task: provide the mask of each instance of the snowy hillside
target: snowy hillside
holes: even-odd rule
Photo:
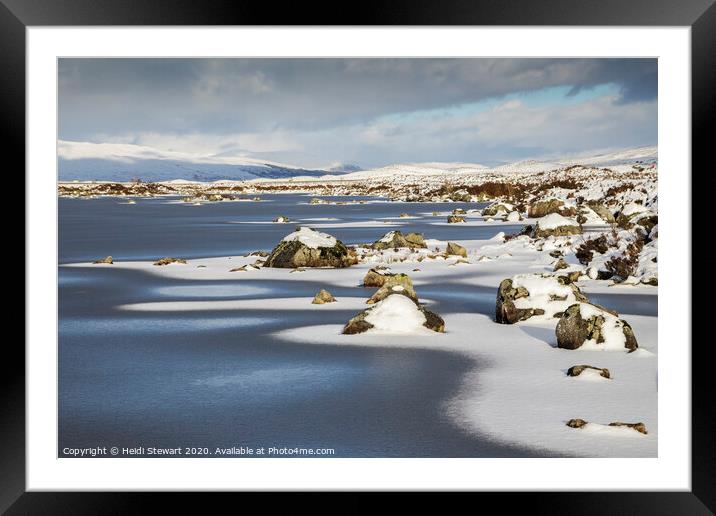
[[[657,147],[644,147],[614,152],[549,160],[526,160],[492,167],[471,163],[444,163],[436,162],[396,164],[368,170],[361,170],[355,165],[339,165],[324,169],[306,169],[291,165],[264,160],[243,157],[205,156],[180,152],[160,150],[144,146],[125,144],[58,141],[59,177],[61,181],[84,180],[115,181],[127,181],[137,177],[148,183],[178,179],[206,182],[221,180],[247,180],[266,179],[299,180],[312,179],[357,181],[404,176],[436,177],[443,175],[463,176],[486,174],[531,174],[562,169],[575,165],[612,168],[616,171],[631,170],[633,165],[648,166],[657,162]]]
[[[295,176],[320,176],[326,174],[325,170],[308,170],[280,163],[241,157],[203,156],[186,153],[159,150],[150,147],[128,144],[73,142],[59,140],[58,145],[58,163],[59,177],[61,181],[77,180],[95,180],[128,181],[135,177],[151,182],[179,179],[198,181],[213,181],[222,179],[245,180],[260,178],[289,178]]]

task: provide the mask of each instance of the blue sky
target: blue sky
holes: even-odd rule
[[[59,136],[62,140],[129,143],[206,155],[243,156],[268,159],[309,167],[323,167],[344,163],[373,167],[399,162],[441,161],[492,164],[530,158],[546,158],[657,144],[657,63],[655,59],[61,59],[59,63]]]

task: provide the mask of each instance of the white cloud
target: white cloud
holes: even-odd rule
[[[201,155],[240,156],[273,159],[307,167],[318,167],[338,163],[357,163],[363,166],[377,166],[398,162],[433,161],[455,161],[485,163],[563,155],[577,152],[653,144],[656,140],[657,114],[656,101],[626,104],[620,104],[616,96],[605,96],[575,103],[558,103],[537,106],[513,99],[479,112],[450,111],[398,118],[378,118],[368,122],[344,125],[328,129],[307,131],[282,129],[271,131],[214,135],[201,133],[181,134],[148,132],[117,137],[99,137],[95,140],[138,144],[168,151],[179,151]],[[515,155],[515,149],[521,150],[522,155]]]

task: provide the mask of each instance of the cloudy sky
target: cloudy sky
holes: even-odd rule
[[[308,167],[325,167],[341,163],[372,167],[401,162],[469,162],[490,165],[530,158],[560,157],[657,143],[657,59],[60,59],[59,64],[59,136],[61,140],[128,143],[206,155],[243,156],[268,159]]]

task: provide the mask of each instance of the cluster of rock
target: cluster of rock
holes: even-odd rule
[[[424,308],[420,303],[413,286],[411,278],[405,274],[395,274],[390,272],[385,268],[374,268],[369,270],[363,281],[363,286],[380,287],[365,303],[373,305],[350,319],[343,329],[343,334],[353,334],[362,333],[372,329],[393,332],[407,332],[414,331],[418,327],[423,327],[436,332],[445,332],[445,322],[439,315]]]
[[[169,257],[163,257],[153,263],[153,265],[158,266],[163,266],[175,263],[181,264],[185,264],[187,263],[185,259]]]
[[[234,195],[223,193],[218,193],[202,192],[195,195],[183,198],[183,201],[189,203],[189,202],[193,203],[200,202],[211,202],[232,201],[237,199]]]
[[[582,347],[593,349],[625,349],[630,352],[636,350],[638,345],[632,329],[626,321],[620,318],[616,312],[590,302],[569,276],[555,276],[547,274],[520,275],[502,280],[497,292],[495,321],[502,324],[512,324],[537,316],[559,319],[556,329],[557,344],[560,348],[573,350]]]
[[[613,427],[620,427],[629,428],[634,430],[644,435],[648,434],[646,427],[642,422],[635,423],[613,422],[608,424],[608,426]],[[582,419],[577,418],[575,419],[571,419],[567,421],[566,426],[573,428],[580,429],[587,427],[590,423]]]

